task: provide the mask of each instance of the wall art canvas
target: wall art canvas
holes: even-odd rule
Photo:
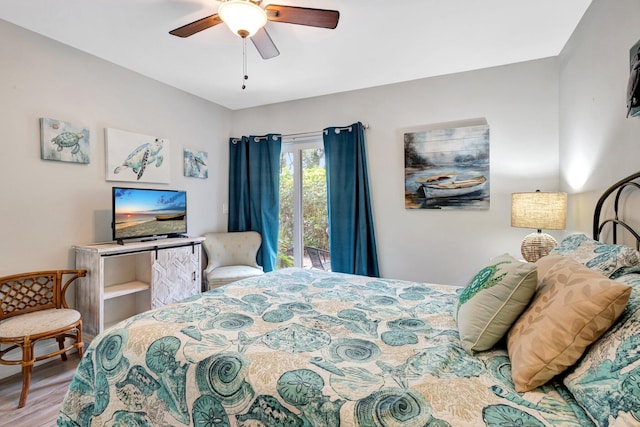
[[[425,130],[404,133],[405,179],[405,209],[489,209],[490,198],[489,125],[484,125],[467,126]]]
[[[106,180],[111,181],[143,182],[148,183],[170,183],[170,151],[169,140],[155,136],[140,134],[117,129],[107,128],[105,132],[106,158]]]
[[[82,126],[60,120],[48,118],[40,118],[41,159],[86,164],[90,163],[90,133],[88,129]]]
[[[630,50],[630,73],[627,88],[627,117],[632,116],[636,116],[640,114],[640,39]]]
[[[201,178],[205,179],[208,178],[208,156],[207,152],[201,151],[196,151],[188,149],[184,149],[184,176],[187,177]]]

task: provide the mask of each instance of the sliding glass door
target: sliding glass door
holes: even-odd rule
[[[326,178],[324,150],[321,137],[301,142],[283,142],[282,147],[280,177],[280,227],[277,268],[284,268],[293,266],[309,268],[330,269],[330,258],[329,253]]]

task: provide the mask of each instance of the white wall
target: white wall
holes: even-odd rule
[[[370,125],[366,133],[370,177],[381,274],[386,277],[464,285],[489,258],[507,252],[519,256],[521,239],[532,230],[510,228],[510,194],[517,191],[558,190],[558,91],[556,58],[505,66],[266,106],[234,112],[234,135],[279,132],[285,134],[320,130],[325,127],[361,121]],[[404,206],[404,175],[403,130],[426,125],[464,121],[484,117],[490,127],[491,173],[491,207],[485,211],[464,211],[406,210]]]
[[[222,214],[222,205],[227,199],[228,151],[226,143],[229,135],[231,111],[0,20],[0,211],[0,276],[24,272],[75,267],[75,256],[71,245],[111,240],[111,186],[124,184],[105,180],[104,128],[108,127],[167,138],[171,145],[171,185],[125,183],[131,187],[181,189],[188,192],[188,228],[190,234],[197,235],[206,231],[226,229],[226,216]],[[90,130],[90,165],[40,160],[39,117],[53,118],[83,125]],[[183,148],[208,151],[209,178],[205,180],[183,177]],[[19,367],[1,366],[0,378],[19,372]],[[38,355],[53,349],[46,346],[35,348]],[[69,304],[74,305],[74,288],[68,294]]]
[[[28,271],[74,267],[74,256],[71,245],[111,240],[111,186],[118,185],[187,190],[189,207],[188,227],[191,235],[226,228],[226,216],[222,216],[222,205],[227,199],[227,141],[230,127],[231,111],[13,25],[0,20],[0,184],[1,188],[0,239],[0,276]],[[105,180],[104,130],[106,126],[166,138],[171,144],[171,184],[118,183]],[[40,160],[39,117],[48,117],[84,125],[90,129],[90,165]],[[182,154],[184,148],[208,151],[209,179],[183,177]]]
[[[629,74],[629,50],[640,38],[638,19],[640,15],[640,3],[636,0],[594,0],[559,57],[560,79],[560,156],[562,188],[569,193],[569,207],[568,230],[584,231],[591,235],[593,209],[600,193],[616,181],[640,170],[640,117],[626,118],[626,91]]]

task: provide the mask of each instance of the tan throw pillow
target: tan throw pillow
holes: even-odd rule
[[[525,392],[542,385],[577,361],[587,347],[601,336],[615,321],[622,313],[631,293],[631,287],[615,282],[571,259],[556,255],[549,255],[536,262],[540,274],[538,288],[531,304],[516,322],[508,334],[507,344],[515,387],[518,392]]]
[[[537,286],[536,264],[521,262],[508,254],[504,254],[493,259],[473,277],[467,286],[459,295],[454,314],[456,318],[461,341],[466,351],[470,353],[488,350],[494,346],[504,336],[531,301]]]

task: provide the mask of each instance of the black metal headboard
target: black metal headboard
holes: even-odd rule
[[[636,240],[636,249],[640,249],[640,235],[630,226],[621,219],[619,215],[620,201],[621,195],[624,189],[628,187],[640,189],[640,171],[619,181],[610,187],[602,194],[597,203],[594,211],[593,232],[593,237],[595,241],[600,239],[603,228],[608,224],[612,224],[612,243],[617,243],[618,235],[618,227],[621,227],[630,233]],[[613,209],[614,217],[606,219],[601,219],[602,209],[604,204],[614,192],[615,196]]]

